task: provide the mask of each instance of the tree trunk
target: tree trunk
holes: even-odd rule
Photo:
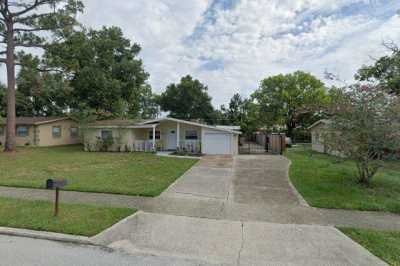
[[[14,51],[13,28],[13,21],[7,21],[7,50],[6,54],[7,82],[8,87],[7,90],[7,117],[6,132],[5,151],[15,151],[16,123],[16,104],[15,93],[16,95],[15,86],[15,64]]]
[[[286,124],[287,130],[287,136],[291,138],[294,143],[295,140],[294,139],[293,132],[295,128],[295,124],[292,119],[289,119],[289,122],[288,120]]]

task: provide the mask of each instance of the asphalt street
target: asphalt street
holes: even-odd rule
[[[178,266],[185,265],[212,265],[197,261],[175,258],[137,254],[128,254],[94,246],[85,246],[45,240],[0,235],[0,266],[45,266],[50,265],[67,266],[87,266],[120,265],[155,266],[174,265]]]

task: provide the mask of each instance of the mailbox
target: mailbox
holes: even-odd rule
[[[68,183],[66,179],[58,179],[60,180],[52,179],[47,179],[46,182],[46,189],[55,189],[55,203],[54,216],[56,216],[58,215],[59,203],[59,189],[67,185],[67,183]]]
[[[55,189],[65,187],[68,183],[66,179],[54,180],[56,179],[47,179],[46,182],[46,189]]]

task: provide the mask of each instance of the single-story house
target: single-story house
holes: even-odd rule
[[[16,144],[20,146],[24,145],[41,146],[53,146],[75,144],[81,143],[81,139],[79,135],[79,127],[76,121],[68,117],[16,117]],[[5,120],[0,122],[0,143],[3,144],[5,143],[6,128],[5,127],[6,123]]]
[[[201,123],[166,117],[142,122],[130,120],[113,120],[97,121],[88,125],[85,129],[84,136],[84,147],[86,151],[110,150],[113,151],[154,151],[158,150],[165,151],[173,151],[180,150],[192,153],[213,154],[224,154],[233,155],[238,153],[238,145],[240,132],[229,128],[212,126]]]
[[[327,148],[324,143],[324,135],[326,132],[327,125],[329,124],[329,120],[325,119],[323,119],[318,121],[311,125],[308,129],[311,133],[312,146],[312,150],[315,151],[322,153],[327,153]]]

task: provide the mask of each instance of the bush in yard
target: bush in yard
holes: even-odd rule
[[[328,126],[328,130],[324,137],[324,142],[330,152],[352,159],[356,162],[358,173],[358,181],[363,184],[369,185],[373,177],[382,166],[382,162],[388,154],[395,154],[400,148],[400,112],[399,97],[383,92],[380,88],[368,85],[355,85],[347,92],[343,92],[343,96],[341,101],[336,103],[335,111]]]
[[[109,137],[105,139],[103,139],[99,137],[97,137],[97,144],[96,142],[97,149],[95,150],[103,152],[111,151],[111,149],[114,144],[114,139],[111,137]]]

